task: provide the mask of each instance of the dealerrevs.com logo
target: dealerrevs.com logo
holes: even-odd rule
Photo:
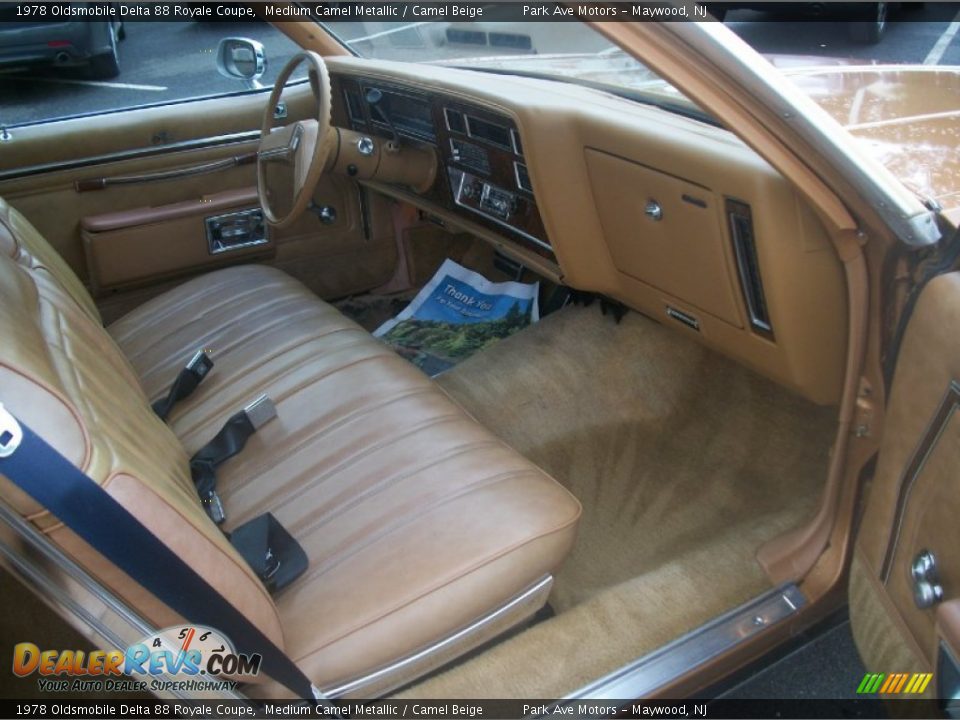
[[[35,643],[23,642],[13,646],[13,673],[22,679],[37,674],[38,690],[46,692],[110,691],[115,692],[171,690],[228,690],[259,675],[262,655],[237,653],[231,641],[219,631],[208,627],[195,625],[171,627],[149,636],[123,650],[41,650]]]

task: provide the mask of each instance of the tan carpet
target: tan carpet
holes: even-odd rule
[[[551,601],[558,616],[409,691],[421,697],[506,696],[554,697],[568,692],[760,593],[769,586],[753,555],[763,542],[811,516],[826,473],[828,449],[833,436],[835,409],[818,407],[680,335],[632,312],[618,326],[595,306],[567,308],[464,362],[437,379],[444,388],[483,423],[569,488],[582,502],[584,510],[578,543],[558,577]]]

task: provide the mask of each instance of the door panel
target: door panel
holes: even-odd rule
[[[930,281],[919,298],[902,345],[890,397],[882,445],[865,515],[857,538],[854,568],[851,578],[851,616],[855,638],[869,670],[873,672],[908,672],[935,671],[941,636],[951,634],[956,615],[948,613],[960,597],[960,414],[960,300],[960,273],[950,273]],[[912,572],[913,563],[922,552],[932,553],[936,567],[924,580],[927,593],[940,586],[943,600],[922,606],[913,597],[918,584]],[[931,683],[926,694],[935,693],[936,683]],[[889,666],[894,661],[911,667]]]
[[[91,287],[97,295],[128,287],[152,283],[194,271],[232,264],[242,260],[265,260],[274,254],[275,244],[273,235],[266,230],[255,187],[209,195],[193,200],[81,218],[81,232]]]
[[[35,225],[102,301],[109,301],[111,318],[150,297],[141,287],[209,269],[214,264],[250,261],[250,253],[225,253],[223,258],[210,256],[202,218],[189,223],[169,218],[140,228],[127,240],[141,246],[132,248],[115,236],[112,243],[100,243],[94,253],[117,249],[117,257],[95,259],[100,269],[111,268],[113,282],[94,284],[80,232],[83,219],[128,212],[157,217],[157,208],[185,203],[202,204],[227,191],[248,192],[256,186],[255,165],[246,161],[257,148],[256,137],[267,95],[259,92],[86,117],[19,128],[0,156],[0,194]],[[290,228],[271,232],[272,244],[257,259],[290,272],[323,297],[332,298],[369,289],[388,281],[396,264],[397,256],[387,200],[371,195],[362,196],[358,185],[346,177],[323,176],[314,195],[315,203],[335,207],[338,219],[327,226],[309,212]],[[287,88],[284,95],[290,120],[306,117],[312,106],[312,95],[306,83]],[[158,174],[169,177],[101,187],[100,179]],[[143,273],[141,253],[162,256],[162,261]],[[220,161],[223,166],[208,173],[177,173]]]

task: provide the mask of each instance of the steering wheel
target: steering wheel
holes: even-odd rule
[[[265,111],[257,157],[257,182],[259,199],[267,221],[277,228],[286,227],[296,220],[308,206],[335,139],[330,132],[331,95],[329,76],[323,59],[315,52],[305,51],[293,56],[277,77]],[[292,73],[302,63],[308,64],[308,75],[315,102],[315,118],[300,120],[288,125],[275,127],[274,110],[279,103],[281,94]]]

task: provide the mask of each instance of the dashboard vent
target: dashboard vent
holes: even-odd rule
[[[518,188],[527,192],[533,194],[533,188],[530,180],[527,166],[525,164],[515,161],[514,164],[517,184]]]
[[[726,200],[726,208],[740,281],[749,317],[750,324],[753,331],[773,340],[773,330],[763,289],[750,207],[745,203],[733,200]]]
[[[512,143],[515,154],[522,156],[523,154],[523,149],[519,134],[517,130],[512,127],[510,131],[511,139]]]
[[[464,115],[462,112],[448,108],[444,109],[447,126],[450,131],[462,134],[466,134],[466,123]]]
[[[348,114],[351,121],[362,123],[364,122],[363,105],[359,94],[351,90],[347,90],[345,93]]]
[[[509,150],[512,149],[511,141],[510,130],[507,126],[485,120],[468,114],[466,116],[467,132],[470,137],[486,142],[501,148]]]
[[[485,175],[489,175],[491,170],[489,158],[486,150],[474,144],[463,141],[452,137],[450,141],[452,155],[452,159],[456,162],[462,165]]]

